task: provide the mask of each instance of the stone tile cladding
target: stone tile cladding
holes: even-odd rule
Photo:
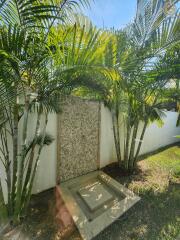
[[[62,110],[58,117],[58,142],[57,153],[58,157],[57,172],[57,181],[60,182],[68,180],[77,177],[95,170],[97,170],[98,166],[99,158],[99,145],[100,123],[100,106],[99,102],[86,100],[83,100],[77,97],[68,97],[61,99]]]

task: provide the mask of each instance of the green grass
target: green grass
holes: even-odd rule
[[[141,200],[123,216],[98,236],[94,240],[111,240],[109,239],[118,240],[180,240],[180,180],[179,176],[180,170],[180,147],[174,146],[165,150],[147,157],[143,160],[139,162],[139,172],[129,177],[117,177],[118,181],[126,186],[140,196]]]
[[[146,160],[148,163],[152,168],[157,167],[164,168],[162,169],[169,171],[172,175],[179,176],[180,178],[180,146],[174,146],[159,153],[149,157]]]

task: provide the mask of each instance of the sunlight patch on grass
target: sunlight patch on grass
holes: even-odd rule
[[[142,171],[140,174],[137,178],[135,177],[131,182],[128,187],[137,194],[141,194],[143,195],[147,193],[148,192],[153,192],[156,196],[156,194],[164,192],[168,188],[170,181],[176,182],[180,182],[180,147],[176,146],[175,146],[161,152],[148,157],[138,163],[139,167]]]
[[[175,146],[156,154],[151,156],[145,159],[152,168],[157,167],[157,168],[161,168],[168,171],[169,172],[173,175],[175,176],[179,176],[180,178],[180,148],[179,146]]]

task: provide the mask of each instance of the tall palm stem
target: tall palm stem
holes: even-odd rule
[[[128,161],[129,159],[129,147],[130,141],[131,131],[130,120],[130,116],[127,116],[126,131],[126,140],[125,144],[124,157],[124,166],[128,171],[129,165]]]
[[[34,169],[33,167],[31,178],[29,182],[29,188],[27,190],[26,197],[24,205],[24,207],[23,211],[26,212],[27,210],[28,205],[30,200],[33,184],[34,180],[38,165],[40,156],[41,153],[43,148],[44,142],[46,131],[46,129],[48,121],[48,112],[46,112],[45,115],[45,121],[44,126],[42,132],[43,135],[42,136],[41,142],[38,150],[37,156],[35,160]]]
[[[131,143],[129,158],[129,168],[130,170],[133,169],[134,155],[136,143],[136,139],[139,125],[139,121],[137,120],[136,120],[134,125],[132,138]]]
[[[15,199],[17,179],[18,160],[18,131],[19,113],[19,109],[17,104],[16,103],[13,109],[13,133],[12,137],[13,147],[13,163],[12,180],[12,207],[14,211],[15,203]]]
[[[11,217],[12,213],[12,209],[11,192],[11,164],[9,156],[8,140],[7,137],[7,130],[6,125],[3,129],[2,127],[0,134],[1,140],[3,151],[4,162],[5,164],[4,163],[6,174],[6,180],[8,196],[8,213]]]
[[[3,192],[1,178],[0,179],[0,214],[1,212],[0,217],[0,223],[2,223],[7,219],[8,215],[8,213],[7,208],[5,204]]]
[[[29,100],[30,100],[28,95],[25,100],[25,105],[23,126],[22,139],[23,145],[22,143],[21,153],[19,157],[18,158],[18,170],[17,187],[16,199],[14,217],[14,221],[17,222],[19,221],[19,217],[21,202],[21,197],[23,182],[23,175],[24,163],[26,155],[27,141],[27,130],[28,124],[29,108],[30,104]]]
[[[119,133],[119,129],[117,128],[119,128],[117,116],[113,111],[112,115],[113,131],[115,146],[116,151],[117,159],[120,164],[121,160],[121,155],[120,148]]]
[[[146,119],[144,123],[144,124],[141,134],[139,142],[136,153],[134,159],[133,166],[134,168],[137,162],[140,151],[142,144],[142,143],[146,129],[148,124],[148,120]]]
[[[38,137],[40,133],[40,128],[41,112],[41,107],[39,107],[37,115],[36,127],[35,131],[35,135],[31,148],[30,156],[29,157],[28,168],[27,170],[25,179],[23,188],[22,193],[22,202],[21,200],[22,210],[24,207],[25,203],[26,193],[32,172],[34,156],[35,154],[35,149],[37,142]]]
[[[121,163],[121,159],[122,161],[121,156],[121,145],[120,138],[120,134],[119,130],[120,132],[119,118],[119,107],[117,103],[116,108],[116,115],[117,129],[117,133],[118,147],[119,157],[118,162],[119,160],[119,166]]]

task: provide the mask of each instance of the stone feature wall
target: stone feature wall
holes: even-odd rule
[[[58,116],[58,127],[57,156],[57,178],[58,182],[62,182],[98,169],[99,161],[99,151],[100,111],[100,103],[93,101],[83,100],[77,97],[67,97],[61,100],[62,108],[62,112]]]

